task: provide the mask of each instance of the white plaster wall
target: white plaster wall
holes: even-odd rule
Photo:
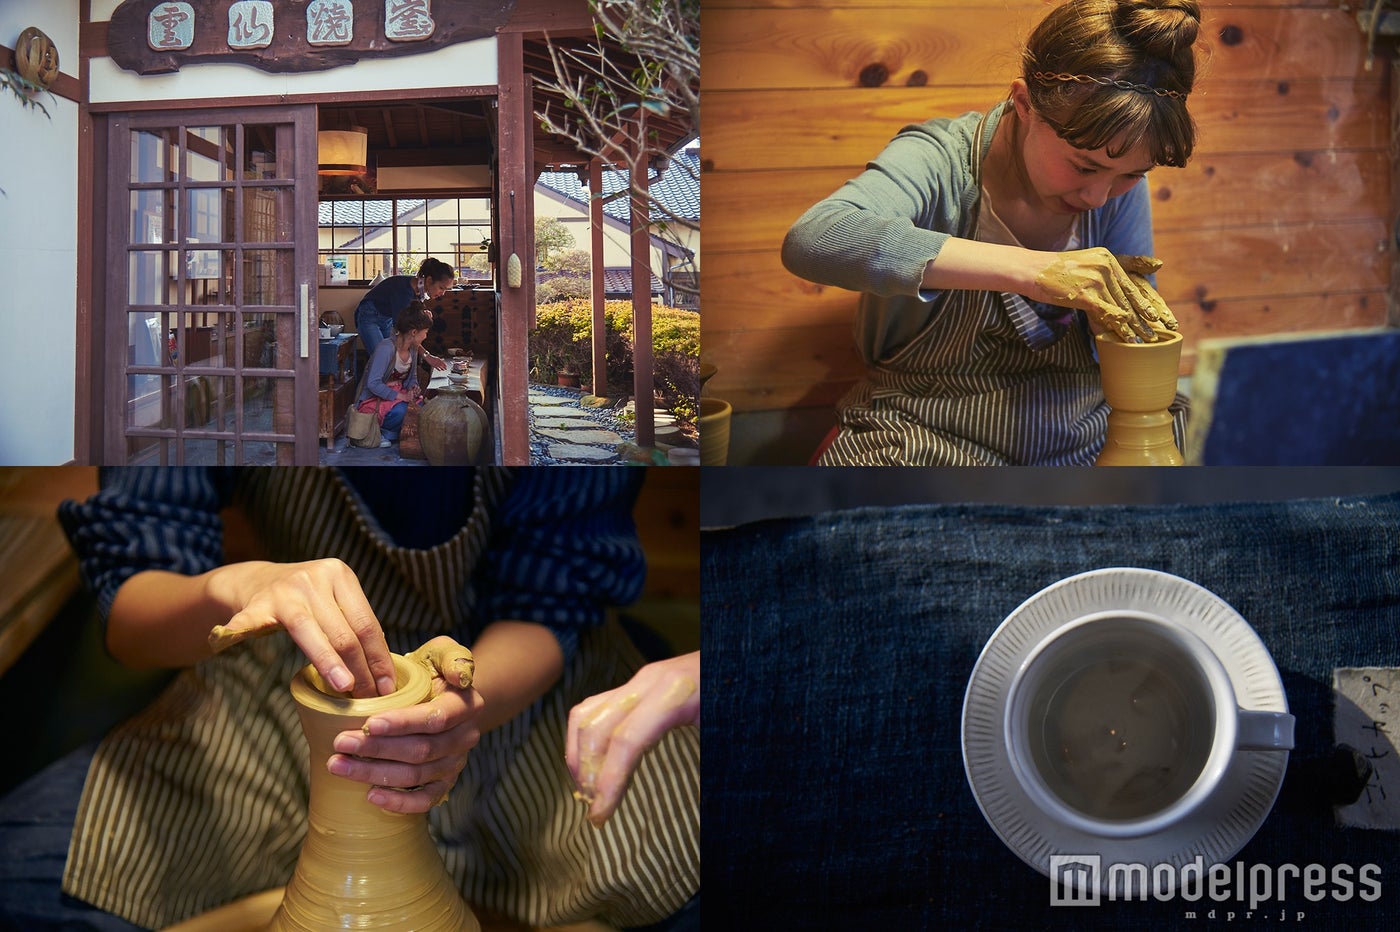
[[[58,97],[41,98],[51,117],[22,105],[7,91],[0,98],[0,211],[0,269],[5,270],[0,292],[0,321],[6,335],[0,343],[0,457],[0,465],[57,465],[71,460],[74,454],[75,406],[76,287],[78,104]],[[56,44],[63,74],[77,75],[79,0],[0,0],[0,42],[13,49],[20,32],[29,25],[42,29]]]
[[[134,101],[201,100],[293,94],[339,93],[458,86],[488,86],[497,84],[497,50],[494,36],[453,45],[431,52],[389,59],[366,59],[353,64],[305,74],[272,74],[244,64],[207,64],[185,65],[175,74],[144,76],[122,69],[109,58],[95,58],[91,63],[91,100],[95,103]],[[107,21],[117,3],[94,0],[91,14],[94,22]],[[295,4],[287,15],[304,15],[304,5]]]

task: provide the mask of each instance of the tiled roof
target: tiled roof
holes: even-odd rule
[[[604,273],[604,285],[605,295],[612,296],[630,296],[632,292],[632,273],[630,268],[605,268]],[[586,278],[586,276],[574,276],[570,273],[554,273],[541,271],[537,273],[537,281],[542,282],[565,275]],[[653,274],[651,278],[651,295],[659,295],[663,293],[661,281]]]
[[[632,273],[631,268],[625,269],[604,269],[604,289],[606,295],[632,295]],[[651,294],[658,295],[662,293],[662,288],[659,279],[653,274],[651,278]]]
[[[699,158],[697,149],[692,147],[677,153],[671,164],[659,178],[654,173],[650,177],[650,190],[654,199],[678,217],[698,223],[700,210]],[[565,196],[586,204],[590,193],[574,172],[543,172],[538,182]],[[607,196],[626,189],[628,181],[628,171],[603,170],[603,192]],[[606,201],[604,210],[607,215],[624,223],[629,222],[629,204],[624,196]],[[660,220],[665,216],[658,211],[654,211],[653,219]]]
[[[372,227],[389,225],[392,219],[392,200],[366,200],[320,201],[318,205],[318,226],[344,225],[357,227],[362,223]],[[421,209],[427,201],[421,199],[399,199],[399,217]]]

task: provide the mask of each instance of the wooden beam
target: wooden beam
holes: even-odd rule
[[[378,105],[399,100],[452,99],[471,97],[495,97],[499,89],[494,85],[456,86],[428,88],[401,88],[376,91],[292,94],[274,96],[259,95],[219,98],[220,106],[267,106],[308,103],[322,105],[339,105],[356,102]],[[209,100],[200,98],[170,100],[97,102],[87,104],[92,113],[116,112],[138,112],[209,107]]]
[[[376,162],[379,167],[412,167],[474,165],[484,165],[489,163],[492,147],[484,141],[459,146],[415,149],[396,148],[383,150],[377,153]]]
[[[498,33],[536,34],[546,32],[555,37],[570,35],[590,36],[594,34],[594,21],[585,0],[517,0],[514,10],[505,24],[498,29]]]
[[[588,171],[589,207],[591,242],[592,332],[593,376],[593,394],[605,398],[607,390],[606,367],[606,342],[604,234],[605,224],[602,195],[603,185],[603,173],[602,160],[596,157],[590,160]]]
[[[502,458],[505,465],[530,465],[528,417],[529,333],[534,305],[534,259],[530,220],[534,181],[532,92],[524,70],[522,35],[503,31],[498,37],[499,111],[497,208],[500,218],[499,266],[501,273],[497,371],[500,379],[501,423],[496,426],[502,440]],[[520,286],[511,288],[504,273],[510,255],[518,255],[524,272]]]
[[[635,431],[636,444],[643,449],[654,448],[654,351],[652,337],[651,272],[650,253],[650,214],[647,157],[635,151],[630,173],[632,184],[631,211],[631,231],[634,363]],[[644,124],[637,135],[638,140],[646,139]]]

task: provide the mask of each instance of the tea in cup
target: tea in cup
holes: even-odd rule
[[[1119,838],[1157,833],[1186,819],[1212,795],[1240,750],[1286,750],[1292,748],[1294,718],[1286,712],[1240,710],[1228,672],[1209,646],[1182,624],[1144,612],[1117,610],[1088,615],[1059,626],[1033,649],[1011,680],[1003,730],[1013,772],[1033,804],[1060,823],[1088,834]]]

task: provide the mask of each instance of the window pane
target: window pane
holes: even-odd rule
[[[132,245],[172,243],[175,238],[174,223],[175,217],[174,204],[179,192],[171,190],[142,190],[130,192],[130,224],[129,237]]]
[[[185,315],[183,364],[187,367],[219,367],[232,366],[231,349],[228,345],[233,323],[233,313],[191,313]]]
[[[242,354],[237,363],[246,368],[277,368],[277,344],[275,338],[275,320],[277,315],[269,314],[245,314],[241,340]],[[291,361],[289,357],[285,362],[284,367],[290,367]]]
[[[293,301],[293,252],[291,248],[283,249],[245,250],[243,254],[243,303],[251,305],[291,305]]]
[[[333,250],[358,249],[363,247],[363,238],[361,229],[357,227],[338,227],[330,228],[330,236],[329,247]]]
[[[231,380],[224,377],[201,375],[194,375],[184,378],[184,418],[182,426],[184,430],[214,431],[219,429],[221,411],[227,409],[229,403],[222,393],[232,386]]]
[[[234,253],[232,249],[218,250],[192,250],[187,255],[187,304],[208,307],[234,304],[233,287]]]
[[[169,387],[174,384],[174,376],[170,374],[141,373],[128,375],[128,393],[126,409],[126,426],[132,428],[161,428],[173,426],[169,416]]]
[[[235,177],[230,127],[212,126],[208,127],[187,127],[185,139],[186,165],[185,173],[187,180],[209,182],[231,180]]]
[[[188,249],[185,253],[185,275],[196,288],[204,283],[204,294],[210,291],[217,291],[218,283],[229,272],[223,261],[234,254],[231,250],[211,249]]]
[[[174,271],[170,263],[171,252],[167,250],[137,250],[129,254],[128,304],[141,305],[156,305],[174,303]]]
[[[188,209],[187,214],[186,241],[192,243],[209,243],[232,242],[235,238],[234,227],[233,190],[226,188],[210,189],[192,189],[187,192]]]
[[[174,161],[174,149],[172,141],[176,131],[172,129],[153,129],[149,130],[132,130],[131,135],[131,163],[130,180],[135,183],[169,182],[174,180],[172,165]]]
[[[292,188],[244,188],[243,241],[256,243],[271,242],[291,242],[293,235],[293,219],[294,209]]]
[[[243,178],[248,179],[292,178],[290,159],[283,157],[278,142],[279,130],[285,130],[290,134],[290,124],[276,125],[246,124],[244,130]]]

